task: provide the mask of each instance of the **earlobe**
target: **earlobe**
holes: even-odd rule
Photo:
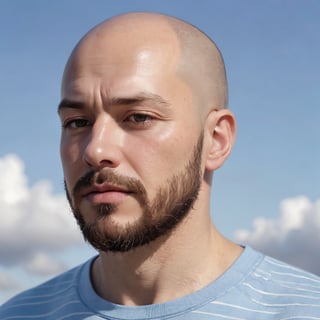
[[[229,155],[232,149],[235,140],[236,132],[236,123],[235,118],[233,114],[230,110],[226,109],[219,110],[215,110],[210,113],[207,119],[207,127],[206,125],[207,132],[206,134],[208,138],[207,147],[206,170],[213,171],[217,169],[222,165]]]

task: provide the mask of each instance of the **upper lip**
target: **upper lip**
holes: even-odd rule
[[[83,191],[81,194],[83,198],[91,193],[97,193],[110,192],[112,191],[117,192],[130,193],[130,191],[123,187],[118,186],[106,183],[102,184],[96,185],[94,185],[83,190]]]

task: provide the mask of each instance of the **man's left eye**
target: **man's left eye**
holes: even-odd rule
[[[137,114],[133,114],[128,117],[128,121],[134,122],[137,123],[143,123],[148,121],[152,119],[148,114],[144,114],[136,113]]]

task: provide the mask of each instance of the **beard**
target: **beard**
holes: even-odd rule
[[[203,131],[199,137],[192,154],[191,158],[181,172],[173,175],[158,190],[153,200],[149,200],[144,185],[137,179],[128,177],[117,174],[111,168],[103,168],[98,172],[90,171],[80,178],[73,189],[71,198],[65,183],[65,190],[71,208],[83,235],[84,239],[99,251],[110,252],[126,252],[149,243],[162,236],[167,235],[175,229],[178,224],[182,222],[192,208],[194,203],[198,196],[201,184],[201,158],[203,143]],[[116,223],[109,218],[120,209],[115,203],[96,205],[96,216],[93,222],[87,222],[85,218],[85,212],[82,212],[77,205],[81,199],[80,195],[82,190],[95,184],[101,184],[106,183],[129,189],[131,194],[139,204],[142,210],[142,216],[132,223],[128,223],[124,226]]]

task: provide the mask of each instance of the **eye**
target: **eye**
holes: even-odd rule
[[[70,129],[74,129],[86,127],[91,125],[90,121],[85,119],[73,119],[75,120],[66,121],[66,123],[62,126],[65,128]]]
[[[128,121],[135,123],[144,123],[149,121],[153,119],[152,118],[150,115],[142,113],[136,113],[131,115],[127,118],[127,122]]]

